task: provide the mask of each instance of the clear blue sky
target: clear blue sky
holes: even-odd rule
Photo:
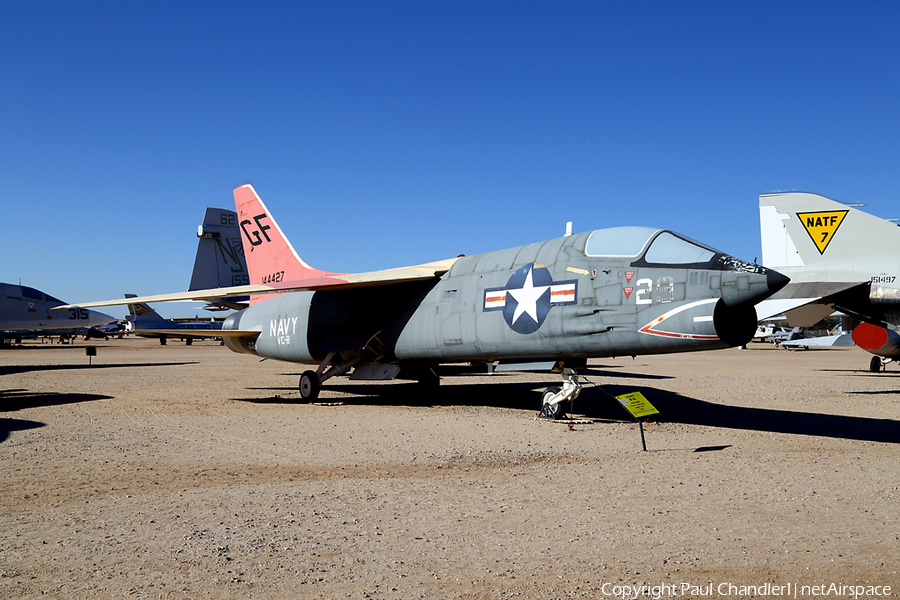
[[[4,227],[0,281],[20,281],[72,302],[186,290],[196,247],[195,232],[206,206],[233,207],[232,187],[251,180],[303,258],[318,268],[347,272],[366,271],[494,250],[557,237],[571,219],[576,232],[620,224],[671,228],[748,261],[759,256],[758,194],[776,190],[810,190],[844,202],[865,202],[868,212],[884,218],[900,217],[897,195],[900,188],[900,2],[247,2],[6,2],[0,3],[0,167]],[[165,316],[193,315],[197,304],[162,306]]]

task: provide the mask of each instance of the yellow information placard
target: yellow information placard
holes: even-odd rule
[[[659,414],[659,411],[639,392],[630,393],[615,397],[636,419],[655,414]]]

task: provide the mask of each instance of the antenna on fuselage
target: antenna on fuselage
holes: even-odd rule
[[[572,225],[573,225],[572,221],[568,221],[566,225],[566,231],[565,236],[567,237],[572,235]]]

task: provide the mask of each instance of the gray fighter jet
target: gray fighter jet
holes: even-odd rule
[[[39,331],[48,334],[68,336],[78,334],[93,327],[116,321],[116,319],[106,314],[71,306],[62,311],[53,309],[61,307],[64,302],[35,288],[9,283],[0,283],[0,344],[6,339],[17,339],[28,333]]]
[[[746,344],[756,331],[757,317],[754,305],[783,287],[789,279],[774,271],[743,261],[671,231],[642,227],[602,229],[499,251],[413,266],[359,274],[340,274],[317,270],[301,260],[251,185],[243,185],[234,191],[251,285],[131,299],[146,302],[208,298],[251,293],[250,306],[228,317],[218,335],[226,336],[226,344],[232,351],[316,366],[300,375],[300,396],[308,400],[317,397],[321,383],[352,370],[351,379],[415,378],[425,383],[437,384],[436,366],[442,363],[491,362],[500,370],[554,370],[563,374],[563,386],[547,388],[543,395],[544,413],[558,417],[581,390],[577,372],[591,358],[717,349]],[[120,300],[77,305],[81,307],[121,304]]]
[[[791,283],[757,307],[761,319],[784,312],[790,326],[809,327],[836,311],[863,321],[853,329],[852,339],[857,345],[874,354],[870,364],[871,371],[879,371],[890,361],[900,357],[900,336],[897,332],[900,322],[900,228],[895,224],[816,194],[804,193],[761,194],[759,201],[763,264],[790,277]]]

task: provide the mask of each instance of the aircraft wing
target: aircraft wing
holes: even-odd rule
[[[163,335],[175,337],[242,337],[249,336],[261,333],[261,331],[251,330],[233,330],[211,329],[135,329],[128,332],[130,334],[150,336],[158,336]]]
[[[821,298],[801,298],[793,299],[766,300],[757,305],[757,316],[760,322],[784,314],[790,326],[810,327],[824,318],[832,314],[836,309],[828,303],[823,303]]]
[[[841,334],[826,336],[793,340],[787,340],[780,343],[781,346],[788,347],[852,347],[856,344],[853,343],[851,332],[841,333]]]
[[[267,294],[278,294],[299,291],[314,291],[324,289],[345,289],[362,287],[388,285],[410,281],[431,279],[445,274],[458,258],[417,265],[356,274],[331,275],[272,285],[256,284],[202,290],[188,291],[112,300],[67,304],[55,308],[62,309],[78,307],[83,308],[120,305],[136,303],[148,303],[178,301],[201,301],[225,297]]]
[[[761,321],[783,313],[791,326],[810,327],[835,312],[839,312],[868,321],[874,320],[867,308],[869,282],[860,283],[830,284],[826,286],[816,286],[812,284],[801,284],[793,298],[770,298],[757,305],[757,317]]]

